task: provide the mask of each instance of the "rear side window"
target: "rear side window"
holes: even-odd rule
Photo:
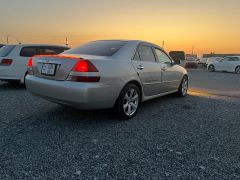
[[[83,45],[76,48],[71,49],[63,53],[66,54],[83,54],[88,55],[105,56],[111,56],[115,54],[118,50],[126,44],[126,41],[94,41],[96,42],[91,42]]]
[[[70,49],[69,48],[59,47],[39,47],[39,53],[37,54],[44,55],[54,55],[59,54],[65,51],[66,50]]]
[[[37,55],[37,47],[24,47],[21,49],[20,56],[27,57],[31,57],[35,55]]]
[[[8,46],[3,46],[0,50],[0,57],[5,57],[9,55],[15,47],[15,45],[6,45]]]
[[[137,60],[136,61],[140,60],[140,57],[138,52],[137,50],[134,56],[133,60]]]
[[[170,64],[171,62],[170,58],[165,54],[162,50],[155,48],[155,52],[158,60],[160,63]]]
[[[237,57],[233,57],[229,58],[229,61],[239,61],[239,58]]]
[[[140,45],[138,49],[138,52],[141,60],[144,61],[152,62],[156,62],[154,54],[152,48],[150,46]]]

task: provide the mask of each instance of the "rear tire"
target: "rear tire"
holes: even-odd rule
[[[24,76],[23,83],[24,87],[26,87],[26,76],[28,75],[27,71]]]
[[[235,72],[238,74],[240,74],[240,66],[238,66],[235,68]]]
[[[126,120],[132,118],[136,115],[140,105],[141,101],[141,94],[139,88],[134,84],[127,84],[123,89],[121,92],[115,105],[115,108],[118,114],[121,119]]]
[[[214,72],[215,70],[215,69],[214,65],[209,65],[208,70],[210,72]]]
[[[181,83],[178,89],[177,95],[180,97],[185,97],[187,95],[188,87],[188,77],[185,75],[182,79]]]

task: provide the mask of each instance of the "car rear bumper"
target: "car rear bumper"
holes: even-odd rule
[[[34,95],[38,96],[53,102],[73,106],[80,109],[98,109],[109,108],[113,107],[121,89],[112,85],[105,85],[101,83],[83,83],[67,81],[61,81],[51,80],[40,78],[35,76],[27,75],[26,78],[26,87],[28,91]]]
[[[16,70],[10,66],[0,66],[0,80],[7,81],[13,80],[17,80],[22,81],[24,78],[24,73],[20,74],[19,71]]]

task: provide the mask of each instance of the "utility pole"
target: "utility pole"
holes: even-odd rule
[[[66,36],[66,44],[65,44],[68,48],[69,43],[68,42],[68,38]]]
[[[192,46],[192,56],[194,53],[194,46]]]
[[[163,39],[162,44],[163,49],[165,45],[165,41]]]
[[[9,38],[8,34],[6,38],[7,44],[9,44]]]

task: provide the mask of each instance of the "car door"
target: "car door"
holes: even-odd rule
[[[162,50],[158,48],[154,48],[155,53],[161,67],[162,73],[162,79],[161,92],[164,93],[176,90],[178,88],[182,78],[182,74],[177,70],[177,65],[174,65],[174,64],[168,55]]]
[[[224,58],[218,62],[214,64],[216,72],[217,71],[227,71],[228,67],[229,57],[226,57]]]
[[[229,72],[235,72],[235,68],[237,67],[237,63],[239,60],[239,58],[237,57],[230,57],[226,67],[226,70]]]
[[[134,67],[137,72],[140,79],[143,87],[143,91],[145,96],[151,96],[156,95],[160,93],[161,79],[162,81],[161,75],[162,75],[160,66],[158,62],[156,60],[152,47],[149,45],[139,45],[135,54],[134,58],[132,62]]]

